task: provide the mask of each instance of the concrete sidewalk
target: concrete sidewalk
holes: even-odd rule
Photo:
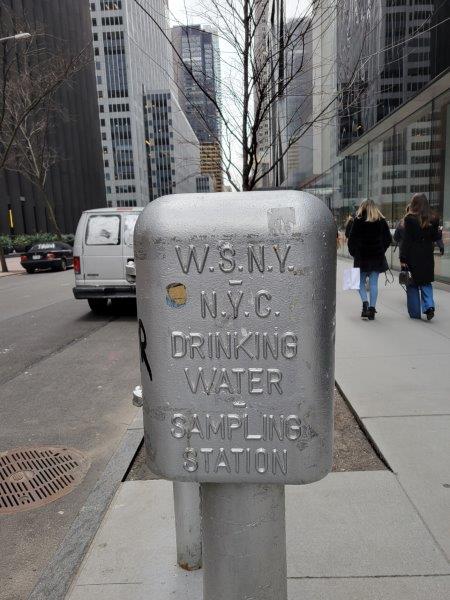
[[[8,268],[8,272],[2,272],[0,268],[0,277],[3,277],[15,275],[22,275],[26,274],[25,269],[21,266],[20,261],[20,255],[16,256],[6,257],[6,263]]]
[[[450,589],[450,293],[436,290],[437,309],[435,321],[411,322],[406,313],[404,292],[396,282],[381,292],[376,322],[361,322],[360,301],[356,292],[338,292],[336,380],[338,384],[393,471],[333,473],[321,482],[309,486],[287,487],[287,531],[289,598],[295,600],[449,600]],[[123,484],[100,528],[69,595],[70,600],[138,600],[142,598],[201,600],[201,572],[185,573],[176,566],[171,484],[163,481],[136,481]],[[350,264],[343,261],[339,264],[339,289],[342,268]]]
[[[450,558],[450,292],[435,289],[436,317],[432,322],[410,320],[407,314],[405,293],[397,281],[383,289],[383,275],[380,279],[380,292],[377,317],[373,323],[359,320],[360,304],[358,293],[338,292],[337,345],[336,379],[340,388],[351,404],[382,454],[396,475],[401,486],[445,556]],[[340,263],[340,270],[349,263]]]

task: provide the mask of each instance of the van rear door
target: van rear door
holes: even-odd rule
[[[122,254],[122,215],[117,213],[88,214],[83,244],[83,264],[86,284],[103,286],[108,285],[124,285],[125,273]]]

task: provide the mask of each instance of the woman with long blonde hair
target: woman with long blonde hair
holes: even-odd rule
[[[392,241],[390,230],[385,218],[373,200],[367,199],[362,201],[356,213],[352,228],[349,234],[348,244],[349,252],[354,258],[354,267],[360,269],[360,285],[359,292],[362,302],[361,318],[371,320],[375,319],[378,290],[378,282],[379,274],[388,270],[388,265],[385,254]],[[366,283],[369,279],[369,298],[366,289]]]

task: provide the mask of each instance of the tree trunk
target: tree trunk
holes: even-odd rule
[[[249,104],[250,100],[250,43],[249,45],[251,24],[250,15],[250,4],[249,0],[245,0],[243,7],[244,40],[243,67],[243,103],[242,126],[242,187],[243,191],[249,191],[249,179],[250,171],[248,147]]]
[[[3,246],[0,245],[0,261],[2,272],[8,272],[8,268],[5,257],[4,252]]]
[[[58,225],[53,205],[45,190],[40,186],[40,190],[43,197],[45,205],[48,211],[48,216],[55,233],[56,233],[58,239],[62,241],[62,233]]]

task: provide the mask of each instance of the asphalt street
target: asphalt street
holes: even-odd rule
[[[77,517],[120,443],[130,423],[136,415],[136,410],[131,404],[131,390],[139,381],[139,368],[136,335],[136,318],[132,311],[114,310],[102,317],[91,315],[87,302],[74,300],[72,295],[73,271],[62,273],[45,272],[32,275],[12,276],[0,279],[0,407],[1,413],[0,452],[23,446],[56,445],[78,449],[89,459],[91,466],[83,482],[66,496],[41,508],[0,517],[0,600],[21,600],[26,599]]]

